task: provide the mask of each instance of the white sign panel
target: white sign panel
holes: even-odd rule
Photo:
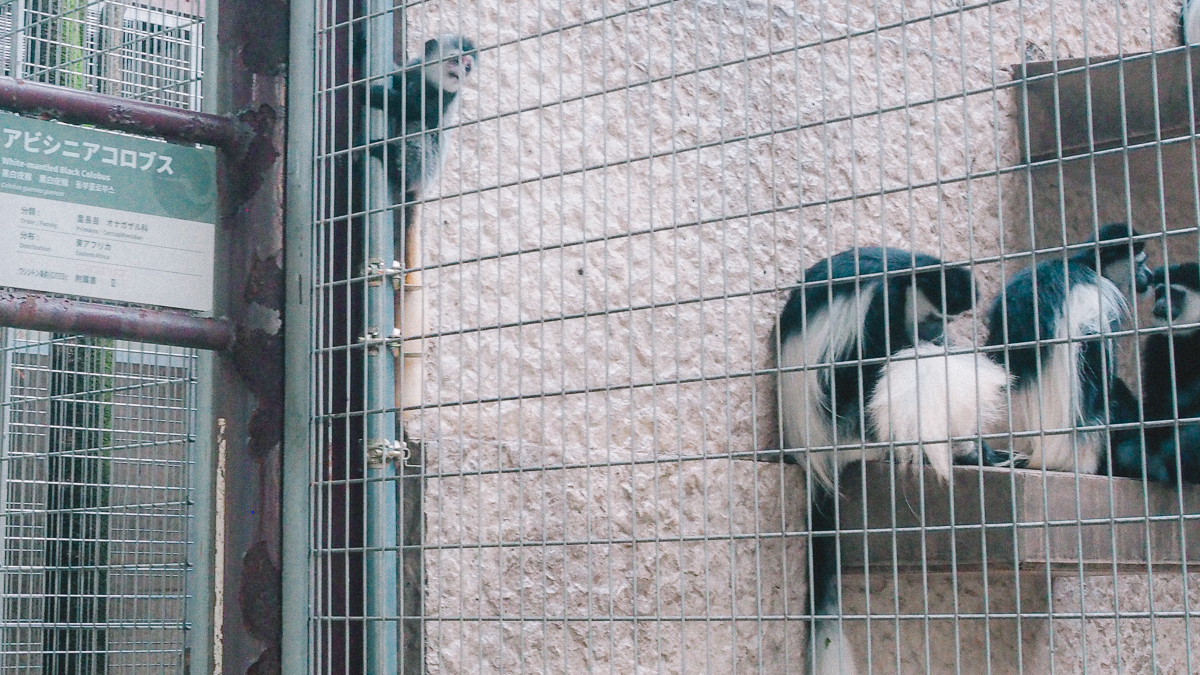
[[[101,299],[204,311],[212,310],[215,204],[215,153],[210,149],[180,146],[117,134],[0,114],[0,212],[0,285]]]

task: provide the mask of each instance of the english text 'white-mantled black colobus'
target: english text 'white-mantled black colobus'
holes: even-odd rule
[[[390,85],[373,85],[370,89],[370,106],[384,110],[387,118],[387,151],[381,146],[372,150],[375,155],[386,154],[386,169],[392,205],[403,205],[403,224],[411,223],[414,203],[438,174],[444,153],[443,133],[448,120],[456,109],[462,83],[474,68],[476,56],[475,46],[467,37],[451,34],[444,34],[425,42],[422,56],[409,61],[403,71],[392,76]],[[396,252],[401,251],[402,223],[396,223]]]
[[[1157,332],[1148,336],[1144,344],[1142,361],[1143,411],[1147,422],[1200,417],[1200,324],[1200,267],[1194,262],[1155,269],[1151,282],[1155,300],[1153,312],[1155,326],[1171,328],[1169,332]],[[1163,426],[1149,426],[1144,430],[1145,466],[1142,465],[1142,438],[1136,429],[1123,432],[1121,441],[1114,450],[1115,460],[1114,474],[1144,478],[1173,484],[1178,478],[1191,483],[1200,482],[1200,422],[1184,422]]]
[[[833,518],[840,468],[854,461],[886,458],[891,451],[899,462],[919,463],[926,460],[947,480],[953,460],[989,464],[1006,464],[1010,459],[962,437],[978,436],[980,424],[1000,415],[1008,376],[999,366],[972,353],[951,353],[943,343],[945,319],[973,308],[975,287],[969,270],[946,266],[937,257],[898,249],[860,248],[839,253],[810,267],[782,310],[778,327],[780,414],[784,444],[791,460],[808,468],[813,479],[811,503],[813,576],[810,597],[815,616],[837,614],[839,584],[834,535],[815,534],[837,529]],[[834,619],[814,619],[810,636],[810,665],[815,673],[858,672]],[[895,445],[863,451],[863,442],[894,441]]]
[[[1130,298],[1147,289],[1150,276],[1142,243],[1125,223],[1102,226],[1092,245],[1066,258],[1045,260],[1014,275],[992,305],[987,318],[989,347],[1007,347],[989,352],[990,356],[1007,367],[1014,379],[1010,396],[1011,426],[1006,423],[989,431],[1029,434],[1014,436],[1011,449],[1028,457],[1029,467],[1097,474],[1107,468],[1109,437],[1105,424],[1137,421],[1137,399],[1117,376],[1111,332],[1119,330],[1129,315]],[[1089,431],[1075,431],[1080,427],[1099,427]]]

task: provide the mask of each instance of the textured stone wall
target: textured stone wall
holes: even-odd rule
[[[799,672],[803,657],[804,539],[805,519],[802,471],[721,458],[725,454],[779,447],[769,333],[788,287],[810,263],[853,244],[884,244],[926,250],[953,261],[974,260],[980,298],[992,298],[1001,283],[998,256],[1028,249],[1031,232],[1065,231],[1077,242],[1098,209],[1102,223],[1132,213],[1143,232],[1195,222],[1191,168],[1164,173],[1165,212],[1152,153],[1031,170],[1020,168],[1017,99],[1009,67],[1020,62],[1127,53],[1175,46],[1177,6],[1171,2],[767,2],[696,0],[644,4],[518,0],[498,3],[436,2],[407,8],[408,50],[436,32],[462,31],[483,48],[451,141],[436,199],[423,206],[427,339],[424,406],[411,432],[431,442],[427,512],[429,665],[434,672]],[[1081,672],[1085,638],[1088,663],[1140,663],[1144,633],[1122,619],[1120,648],[1102,620],[1013,618],[1014,613],[1078,612],[1079,597],[1109,612],[1148,600],[1147,576],[1050,580],[1038,575],[963,575],[953,583],[946,577],[849,578],[845,590],[848,607],[870,608],[873,673],[915,670],[991,672],[1041,672],[1053,652],[1056,672]],[[962,345],[985,337],[975,312],[957,321],[951,332]],[[1155,645],[1166,664],[1184,649],[1172,627]],[[1164,595],[1165,606],[1180,608],[1181,591]],[[1182,588],[1178,572],[1153,578]]]
[[[435,447],[447,473],[464,466],[494,465],[499,471],[436,479],[427,495],[426,597],[428,660],[431,673],[511,673],[641,672],[784,673],[803,664],[804,631],[797,617],[804,613],[807,568],[803,474],[795,468],[758,462],[717,459],[587,468],[545,468],[540,448],[444,442]]]

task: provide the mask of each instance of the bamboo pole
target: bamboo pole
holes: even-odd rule
[[[403,276],[392,277],[397,280],[402,279],[402,284],[395,296],[396,327],[401,338],[400,348],[396,355],[396,373],[395,398],[399,409],[420,405],[423,376],[423,362],[425,326],[421,268],[422,263],[421,228],[414,217],[412,223],[405,222]],[[417,415],[417,410],[409,410],[402,413],[404,423],[410,423]],[[407,217],[416,209],[405,209]]]

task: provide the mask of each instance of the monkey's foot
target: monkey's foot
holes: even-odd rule
[[[970,465],[990,467],[1026,468],[1029,457],[1023,453],[1004,450],[993,449],[987,442],[980,441],[974,451],[965,455],[956,458],[956,463],[962,465]]]

